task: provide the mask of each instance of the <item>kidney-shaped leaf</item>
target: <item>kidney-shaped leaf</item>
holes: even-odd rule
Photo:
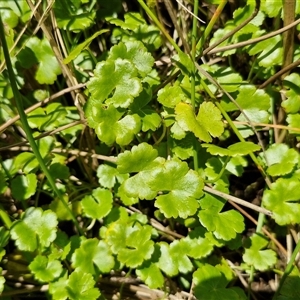
[[[189,169],[187,163],[174,159],[166,161],[163,165],[152,170],[148,180],[148,184],[151,189],[157,191],[162,191],[164,194],[157,197],[155,204],[165,215],[167,218],[171,217],[175,218],[179,216],[183,218],[194,214],[198,207],[198,203],[197,199],[202,196],[203,183],[202,179],[197,172]]]
[[[75,250],[75,251],[72,257],[73,266],[78,270],[82,271],[82,272],[95,275],[99,273],[99,271],[102,273],[106,273],[110,272],[114,265],[115,264],[114,259],[108,245],[104,241],[100,241],[95,238],[91,239],[88,239],[82,242],[79,248]]]
[[[44,247],[48,247],[50,243],[54,241],[56,237],[57,228],[56,227],[58,223],[56,215],[52,211],[48,210],[44,211],[40,208],[35,208],[31,207],[26,210],[24,215],[22,219],[16,222],[11,229],[11,233],[12,239],[14,239],[18,248],[24,251],[32,251],[36,250],[39,246]]]
[[[263,203],[264,207],[272,211],[274,217],[277,224],[282,225],[295,224],[300,222],[300,197],[299,180],[295,178],[279,178],[276,182],[271,185],[271,189],[264,192],[263,199]]]
[[[211,136],[216,137],[220,136],[224,130],[224,126],[221,120],[222,116],[220,111],[213,103],[209,102],[205,102],[201,104],[197,117],[195,117],[192,107],[188,104],[182,102],[177,105],[175,109],[176,115],[176,119],[181,128],[186,131],[190,131],[194,133],[196,137],[208,143],[212,141]]]

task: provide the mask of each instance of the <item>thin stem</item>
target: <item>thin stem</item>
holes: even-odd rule
[[[256,6],[254,11],[251,16],[239,25],[237,26],[230,32],[225,35],[215,43],[204,50],[202,55],[206,55],[208,53],[213,49],[230,37],[240,30],[245,26],[252,20],[253,20],[256,15],[258,14],[260,5],[260,1],[258,0],[256,0]]]
[[[204,191],[221,197],[225,199],[229,200],[238,204],[249,208],[261,213],[265,214],[269,216],[272,216],[273,214],[272,212],[264,208],[253,204],[241,199],[227,194],[209,187],[205,185],[204,190]]]
[[[222,167],[222,168],[219,173],[214,179],[210,180],[205,180],[205,183],[214,183],[219,180],[222,176],[224,172],[226,169],[226,167],[231,157],[229,156],[227,156],[225,161]]]
[[[257,43],[270,38],[277,35],[282,33],[299,24],[300,23],[300,19],[297,20],[289,25],[282,28],[276,31],[270,33],[263,36],[238,43],[214,49],[213,49],[206,54],[213,54],[226,51],[229,50],[238,48],[253,44]]]
[[[176,43],[168,33],[165,29],[163,25],[161,24],[157,18],[153,13],[149,7],[145,4],[143,0],[137,0],[141,6],[145,11],[151,18],[155,24],[161,31],[165,36],[170,43],[179,54],[181,51],[179,47]]]
[[[2,46],[5,59],[10,82],[16,102],[17,109],[19,114],[22,125],[34,154],[39,163],[41,168],[48,180],[51,187],[54,192],[58,197],[69,213],[79,233],[83,236],[83,233],[77,221],[65,200],[59,190],[56,186],[55,182],[46,166],[44,161],[40,153],[37,145],[35,141],[28,123],[27,117],[24,111],[22,102],[22,98],[17,86],[13,69],[9,54],[5,36],[4,27],[2,22],[2,18],[0,13],[0,38],[2,41]]]
[[[216,22],[219,18],[224,8],[228,1],[226,0],[222,0],[211,19],[204,32],[204,33],[198,43],[196,48],[201,50],[202,52],[202,49],[206,39],[211,32]]]
[[[278,296],[284,283],[288,276],[292,271],[295,265],[295,263],[296,257],[300,250],[300,240],[299,240],[293,252],[290,260],[286,267],[283,275],[280,281],[280,284],[273,298],[275,300]]]
[[[193,18],[192,39],[192,48],[191,57],[193,62],[195,61],[196,55],[196,48],[197,28],[197,19]],[[193,109],[194,113],[195,111],[195,98],[196,72],[196,68],[194,63],[193,66],[191,80],[191,101]],[[193,156],[194,168],[197,172],[199,166],[198,159],[198,141],[194,139]],[[196,0],[194,2],[194,13],[196,16],[198,12],[199,2],[200,1]]]
[[[5,225],[7,229],[11,229],[10,228],[12,224],[12,223],[9,216],[5,210],[4,209],[2,205],[0,203],[0,217]]]

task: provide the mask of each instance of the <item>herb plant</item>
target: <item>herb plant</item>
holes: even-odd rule
[[[72,0],[50,1],[0,0],[0,119],[1,123],[0,206],[0,291],[2,299],[15,299],[16,295],[54,299],[131,299],[139,297],[138,290],[149,295],[151,299],[267,299],[290,300],[299,299],[299,273],[297,260],[300,244],[298,236],[300,217],[299,129],[300,125],[299,76],[296,69],[300,63],[295,32],[299,27],[300,6],[297,1],[243,1],[243,5],[237,2],[219,1],[114,1]]]

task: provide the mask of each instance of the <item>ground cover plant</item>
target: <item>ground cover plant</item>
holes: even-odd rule
[[[294,300],[300,298],[300,278],[298,261],[300,209],[299,137],[300,131],[299,48],[300,4],[296,1],[245,1],[186,1],[154,0],[144,1],[66,0],[52,1],[0,0],[0,71],[0,192],[0,291],[2,299],[193,299],[228,300],[257,299]]]

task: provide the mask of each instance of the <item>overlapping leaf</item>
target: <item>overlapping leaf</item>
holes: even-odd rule
[[[138,41],[129,41],[125,43],[121,42],[117,45],[111,48],[110,53],[108,59],[115,60],[119,59],[127,60],[133,63],[136,68],[142,76],[144,76],[151,71],[153,63],[154,63],[154,59],[144,46],[142,42]]]
[[[110,249],[108,245],[104,241],[100,241],[95,238],[89,239],[83,241],[78,249],[76,249],[72,257],[72,262],[74,267],[84,273],[87,274],[99,275],[99,272],[103,273],[107,273],[111,271],[114,266],[115,262]]]
[[[124,21],[117,18],[107,18],[106,20],[111,23],[121,28],[116,28],[113,32],[113,36],[117,39],[125,42],[129,40],[142,41],[147,48],[151,52],[157,50],[161,46],[162,40],[159,29],[154,25],[149,25],[143,18],[140,13],[134,12],[129,12],[124,14]]]
[[[232,157],[238,156],[242,156],[247,155],[253,152],[260,150],[260,146],[251,142],[239,142],[228,146],[227,150],[226,148],[222,148],[218,146],[211,144],[202,144],[202,147],[205,147],[209,153],[213,155],[228,156],[234,156]]]
[[[135,268],[141,265],[144,261],[149,259],[154,251],[154,243],[151,239],[152,227],[147,225],[142,226],[141,224],[137,223],[133,226],[132,221],[128,220],[119,220],[119,221],[111,223],[103,234],[103,236],[107,243],[110,247],[113,253],[117,254],[118,260],[122,263],[131,268]]]
[[[284,85],[286,88],[290,88],[286,91],[286,100],[282,101],[281,105],[285,110],[288,113],[295,113],[299,112],[300,108],[300,91],[299,87],[300,77],[297,73],[292,73],[284,78]]]
[[[272,210],[275,221],[280,225],[296,224],[300,222],[300,195],[299,182],[298,178],[291,177],[293,178],[280,178],[275,182],[271,185],[271,189],[264,192],[263,197],[263,204],[267,209]]]
[[[243,299],[243,300],[247,299],[243,292],[241,293],[233,288],[226,288],[228,282],[223,274],[215,267],[211,265],[205,264],[198,269],[193,275],[194,289],[194,293],[198,300],[199,299],[216,300],[220,299],[229,300],[239,300]],[[242,298],[239,296],[242,295]]]
[[[112,207],[113,197],[111,191],[110,191],[106,189],[98,188],[93,190],[92,195],[88,195],[83,198],[81,202],[84,211],[87,216],[94,219],[100,219],[106,216],[110,211]]]
[[[39,255],[34,258],[34,260],[30,263],[29,268],[32,272],[37,280],[44,282],[48,282],[52,281],[56,278],[59,277],[62,272],[63,269],[61,264],[60,261],[56,260],[51,260],[46,257],[46,256]]]
[[[115,60],[107,60],[107,61],[98,63],[98,64],[94,72],[95,76],[91,78],[87,86],[93,98],[101,102],[106,102],[107,104],[111,104],[117,107],[122,107],[127,108],[132,102],[134,97],[137,97],[141,91],[142,88],[140,80],[137,76],[138,76],[138,72],[136,68],[132,62],[128,60],[118,58]],[[111,80],[112,77],[115,80]]]
[[[265,153],[268,165],[267,171],[271,176],[275,176],[286,175],[292,172],[294,168],[295,168],[299,161],[299,155],[296,150],[289,148],[288,145],[284,144],[272,144],[265,152]]]
[[[186,252],[188,256],[198,259],[204,257],[205,257],[210,254],[213,250],[214,245],[211,239],[207,238],[206,235],[207,231],[202,227],[198,227],[193,230],[193,231],[189,232],[188,236],[180,241],[182,242],[180,243],[184,243],[186,248]]]
[[[169,276],[174,276],[178,274],[178,272],[186,274],[192,270],[193,266],[191,261],[188,257],[186,253],[186,243],[176,240],[169,245],[163,241],[159,243],[161,254],[158,264],[159,268],[165,273]]]
[[[144,262],[141,266],[136,269],[136,273],[147,285],[148,286],[153,289],[156,288],[162,288],[164,284],[164,277],[159,267],[159,266],[158,262],[161,254],[159,245],[155,243],[154,248],[155,248],[153,253],[150,259]]]
[[[226,201],[215,197],[209,194],[205,193],[204,197],[200,201],[201,210],[198,215],[201,224],[214,234],[216,238],[221,239],[226,241],[236,238],[237,233],[241,233],[244,229],[245,225],[244,224],[242,215],[238,211],[232,210],[221,212],[221,211]]]
[[[122,183],[124,180],[128,178],[128,174],[120,174],[116,167],[109,165],[105,164],[101,164],[98,168],[97,170],[97,174],[98,180],[101,185],[106,188],[113,188],[116,183],[117,182]]]
[[[155,204],[167,218],[174,217],[174,218],[179,217],[185,218],[195,213],[199,205],[197,200],[201,197],[203,193],[202,190],[204,185],[202,179],[197,172],[189,169],[187,164],[178,160],[175,159],[171,160],[167,160],[164,164],[153,169],[147,181],[151,189],[157,191],[161,191],[165,194],[157,196]]]
[[[58,62],[48,41],[45,37],[41,40],[36,37],[32,37],[27,40],[25,49],[17,56],[20,62],[24,67],[28,68],[34,65],[34,64],[38,64],[38,67],[36,71],[35,76],[36,80],[41,84],[53,84],[57,78],[57,76],[61,74],[61,70]]]
[[[17,246],[20,250],[27,251],[34,251],[39,247],[43,248],[45,247],[49,247],[50,243],[54,241],[56,237],[56,233],[57,229],[56,227],[58,223],[55,213],[49,210],[44,211],[40,208],[31,207],[26,210],[24,215],[21,220],[17,221],[13,226],[11,230],[11,235],[12,239],[14,239]]]
[[[242,85],[239,89],[239,93],[236,99],[236,101],[243,110],[243,111],[252,122],[263,123],[268,123],[270,114],[271,102],[270,96],[262,90],[256,89],[256,87],[252,85]],[[243,137],[247,137],[253,133],[252,129],[248,127],[250,126],[239,125],[238,128],[243,136]],[[228,111],[239,110],[232,102],[226,100],[221,102],[222,106]],[[248,121],[243,114],[239,114],[241,115],[236,119],[239,121],[248,122]]]
[[[146,143],[142,143],[137,146],[133,146],[131,150],[132,151],[126,151],[118,156],[117,163],[118,167],[117,168],[120,173],[132,173],[141,171],[148,167],[155,159],[158,155],[158,152],[150,145]]]
[[[96,11],[92,9],[92,6],[84,5],[80,4],[84,1],[70,0],[62,0],[57,2],[55,2],[53,7],[59,28],[76,32],[86,29],[92,25],[96,16]]]
[[[34,195],[36,191],[37,183],[36,175],[32,173],[24,175],[20,175],[14,178],[11,183],[12,195],[18,200],[25,200],[29,198],[33,195]]]
[[[177,104],[175,111],[176,113],[176,119],[181,128],[186,131],[190,131],[194,133],[196,137],[206,142],[211,142],[212,140],[211,136],[216,137],[220,136],[223,132],[224,128],[223,124],[221,120],[222,118],[221,114],[219,110],[213,103],[209,102],[205,102],[201,104],[197,118],[194,114],[192,107],[190,105],[180,102],[182,103]]]
[[[254,266],[254,268],[261,271],[266,270],[275,264],[277,259],[276,258],[276,252],[270,249],[263,249],[267,246],[268,242],[267,238],[260,234],[256,233],[248,239],[249,240],[245,242],[246,246],[246,249],[243,258],[246,263],[251,266]]]
[[[157,99],[160,103],[166,107],[174,108],[179,102],[183,101],[186,97],[181,88],[179,85],[176,85],[172,86],[167,86],[159,90]]]
[[[67,290],[68,296],[71,300],[94,300],[98,299],[101,294],[99,290],[99,289],[94,287],[95,283],[95,281],[93,278],[92,274],[86,273],[79,271],[75,270],[69,277],[68,282],[67,280],[67,285],[65,285],[65,289]]]
[[[111,105],[107,108],[99,102],[90,99],[86,109],[86,112],[88,119],[89,126],[96,129],[95,130],[99,139],[108,145],[112,145],[116,141],[120,145],[126,145],[130,143],[136,134],[140,131],[141,127],[141,122],[140,118],[137,114],[131,115],[126,115],[125,117],[121,118],[124,113]]]

